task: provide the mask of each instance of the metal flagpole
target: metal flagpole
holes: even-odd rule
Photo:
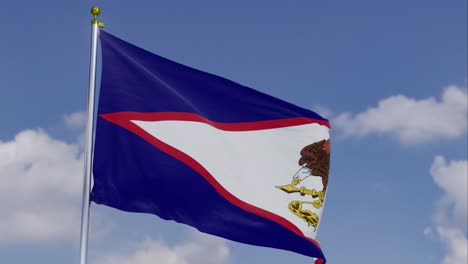
[[[94,138],[93,134],[94,130],[94,108],[96,73],[97,51],[97,45],[99,32],[99,28],[104,24],[98,21],[97,17],[100,13],[100,9],[97,7],[92,7],[91,13],[94,17],[92,21],[91,48],[90,56],[89,79],[88,100],[87,115],[85,148],[84,176],[82,208],[81,227],[80,250],[80,264],[86,264],[87,260],[87,252],[88,236],[89,224],[90,202],[91,177],[92,165],[92,149]]]

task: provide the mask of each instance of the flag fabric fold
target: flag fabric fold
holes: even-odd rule
[[[325,263],[325,257],[315,238],[325,204],[328,181],[330,149],[329,122],[316,113],[220,77],[182,65],[146,51],[101,30],[102,73],[98,107],[93,165],[94,183],[91,195],[92,201],[125,211],[147,213],[195,227],[202,232],[249,244],[288,250],[316,258],[316,263]]]

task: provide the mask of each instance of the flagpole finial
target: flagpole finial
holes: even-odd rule
[[[91,9],[91,14],[93,15],[93,19],[91,23],[93,24],[97,24],[100,28],[103,28],[104,27],[104,23],[100,21],[97,20],[97,17],[100,13],[100,8],[96,6],[93,6]]]

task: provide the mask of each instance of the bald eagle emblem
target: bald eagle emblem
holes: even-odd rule
[[[330,139],[313,143],[304,147],[300,152],[300,157],[298,161],[300,168],[292,177],[291,183],[283,186],[275,186],[278,188],[289,194],[294,193],[299,193],[300,195],[311,199],[303,200],[294,200],[289,203],[288,208],[293,214],[302,219],[310,226],[316,229],[320,220],[318,215],[311,211],[303,208],[303,204],[311,204],[314,208],[319,209],[323,207],[328,182],[330,154]],[[303,181],[310,177],[320,177],[323,188],[320,190],[312,189],[308,189],[304,186],[300,186]]]

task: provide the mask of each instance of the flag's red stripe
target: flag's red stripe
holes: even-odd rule
[[[256,122],[229,124],[213,122],[212,121],[206,122],[205,118],[189,113],[143,113],[119,112],[110,114],[103,114],[99,115],[106,120],[122,127],[138,135],[159,149],[184,163],[193,169],[207,180],[215,189],[220,195],[233,204],[247,211],[271,220],[281,225],[300,236],[308,240],[320,248],[319,243],[313,239],[305,236],[297,227],[287,220],[280,216],[247,203],[239,199],[226,190],[204,167],[190,156],[158,139],[132,122],[132,120],[149,121],[174,120],[183,121],[194,121],[207,123],[217,128],[229,131],[247,131],[263,129],[276,128],[305,124],[317,123],[307,118],[296,118],[258,122],[259,124],[255,124]]]
[[[100,116],[118,115],[120,119],[144,121],[161,121],[165,120],[182,121],[192,121],[205,123],[224,131],[248,131],[278,128],[300,125],[316,123],[330,128],[330,123],[326,120],[320,120],[303,117],[299,117],[282,119],[261,121],[249,122],[227,123],[213,121],[199,115],[193,113],[175,112],[155,112],[151,113],[131,112],[117,112],[110,114],[101,114]]]

